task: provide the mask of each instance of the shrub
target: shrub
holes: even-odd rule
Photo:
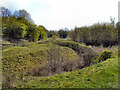
[[[79,59],[76,53],[74,52],[76,51],[70,50],[72,49],[66,47],[66,48],[61,47],[51,44],[47,44],[49,45],[47,50],[46,53],[47,53],[46,56],[47,62],[41,66],[37,66],[35,67],[27,73],[27,75],[40,76],[45,76],[52,75],[56,73],[68,72],[69,71],[75,70],[83,66],[84,64],[84,63],[83,59]]]
[[[24,38],[26,34],[27,26],[24,24],[22,24],[17,22],[15,23],[11,23],[7,25],[6,24],[6,29],[3,29],[3,31],[4,37],[13,38],[15,39],[20,38]]]
[[[102,52],[97,59],[98,62],[108,60],[106,59],[111,58],[112,52],[113,51],[107,50],[103,52]]]
[[[58,38],[58,36],[53,35],[52,38],[53,39]]]
[[[44,65],[35,67],[31,70],[26,73],[26,75],[39,76],[48,76],[50,71],[50,66],[49,68],[47,64],[42,64]]]
[[[48,62],[44,64],[41,66],[37,66],[31,70],[26,73],[26,75],[39,76],[47,76],[57,74],[59,74],[63,72],[67,72],[82,68],[84,66],[84,62],[83,59],[76,59],[74,60],[66,60],[60,61],[60,60],[55,63],[54,63]],[[54,62],[54,60],[50,60],[53,61]]]
[[[60,68],[62,72],[66,72],[71,71],[82,68],[84,65],[84,60],[79,58],[77,59],[68,61],[64,61],[64,63],[62,63],[61,68]]]
[[[71,41],[59,40],[55,40],[51,42],[55,43],[54,44],[62,46],[68,47],[72,49],[76,52],[77,52],[77,53],[80,57],[84,59],[84,62],[86,66],[89,66],[91,62],[91,60],[96,58],[97,55],[93,49],[86,46],[82,44],[80,44],[76,42]]]
[[[3,89],[14,88],[15,87],[16,75],[17,74],[13,73],[5,72],[6,73],[2,73],[2,87]]]

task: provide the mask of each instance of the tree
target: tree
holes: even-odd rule
[[[2,12],[2,17],[8,17],[12,16],[12,12],[8,9],[4,7],[0,7],[0,11]]]
[[[50,37],[48,38],[55,36],[57,36],[58,38],[59,35],[57,31],[51,30],[49,31],[47,31],[47,37]]]
[[[45,36],[46,38],[46,34],[45,30],[46,30],[43,26],[39,25],[38,27],[39,33],[39,40],[44,38]]]
[[[33,24],[31,24],[28,26],[26,38],[30,41],[34,41],[38,40],[38,36],[39,38],[38,34],[38,30],[36,28],[37,26]]]
[[[27,11],[23,9],[24,10],[20,10],[18,11],[19,17],[22,17],[30,21],[31,21],[31,16]]]
[[[19,11],[15,10],[13,13],[13,16],[17,17],[15,18],[19,17]]]
[[[27,26],[24,24],[19,23],[15,22],[17,23],[11,23],[10,25],[10,23],[4,26],[4,30],[3,31],[4,37],[13,38],[15,39],[24,38],[25,34],[26,36],[26,32]]]
[[[115,23],[115,18],[110,17],[111,25],[113,25],[114,27]]]
[[[63,31],[65,30],[60,29],[58,32],[60,38],[66,38],[68,34],[68,31]]]
[[[22,38],[27,39],[30,41],[36,41],[40,39],[44,39],[42,38],[46,37],[46,33],[47,31],[44,26],[40,25],[37,28],[37,25],[33,23],[33,22],[29,13],[25,10],[18,10],[20,11],[15,10],[13,14],[14,15],[12,15],[10,10],[6,9],[5,7],[1,7],[2,13],[2,31],[3,37],[14,38],[14,39],[18,39]]]
[[[69,35],[69,36],[72,40],[77,42],[84,43],[87,45],[93,45],[97,46],[102,45],[106,47],[118,44],[118,36],[119,24],[116,24],[116,28],[115,30],[115,26],[113,22],[109,23],[97,23],[92,25],[92,26],[87,27],[83,26],[85,27],[79,27],[81,28],[75,27],[75,28]]]

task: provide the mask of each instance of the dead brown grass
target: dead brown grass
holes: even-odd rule
[[[84,60],[82,59],[78,59],[74,60],[69,60],[58,63],[57,62],[55,66],[59,66],[57,67],[53,67],[55,68],[51,67],[51,63],[49,63],[49,62],[43,65],[38,67],[38,66],[34,68],[28,72],[27,71],[26,75],[39,76],[50,76],[56,74],[60,74],[64,72],[67,72],[82,68],[84,65]]]
[[[96,47],[94,46],[92,47],[97,54],[99,54],[106,50],[110,50],[114,52],[117,52],[118,50],[118,46],[106,47],[102,47],[104,46]]]

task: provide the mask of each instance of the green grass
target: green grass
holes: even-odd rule
[[[113,58],[115,59],[108,59],[108,60],[89,67],[83,68],[83,69],[70,72],[64,73],[59,75],[55,75],[51,77],[50,76],[48,77],[32,77],[28,79],[28,77],[25,77],[23,80],[23,82],[18,81],[16,87],[19,88],[117,88],[118,86],[118,58]]]
[[[38,66],[45,63],[46,62],[48,57],[47,58],[48,54],[47,51],[49,51],[50,45],[51,44],[31,44],[27,47],[21,47],[15,46],[7,48],[2,51],[2,60],[3,66],[2,64],[3,72],[12,72],[27,70],[27,71],[32,68],[37,66],[38,64]],[[73,59],[77,58],[77,53],[71,49],[66,47],[60,47],[61,51],[62,50],[61,56],[62,54],[63,58],[67,60],[68,59]],[[59,47],[60,46],[53,46],[55,47]]]
[[[78,44],[76,42],[66,41],[59,41],[61,42],[56,41],[56,44],[64,44],[59,46],[57,45],[55,45],[50,42],[39,44],[37,44],[44,41],[38,41],[40,42],[35,42],[25,43],[25,45],[24,47],[18,46],[12,46],[8,47],[6,46],[2,51],[2,63],[3,73],[9,77],[9,75],[11,75],[10,78],[13,79],[14,83],[13,83],[15,87],[20,88],[117,88],[118,86],[118,60],[117,55],[118,51],[115,50],[117,50],[115,46],[115,49],[114,47],[113,54],[110,59],[108,59],[105,61],[92,66],[83,68],[83,69],[70,72],[63,73],[61,74],[57,74],[53,76],[44,77],[30,76],[24,76],[25,74],[25,72],[27,72],[34,68],[44,64],[47,60],[49,55],[48,50],[49,52],[51,48],[55,47],[59,48],[55,53],[58,51],[58,52],[62,51],[61,55],[64,59],[65,60],[73,60],[77,58],[79,53],[75,52],[76,49],[80,49],[82,51],[78,52],[80,53],[83,51],[87,53],[89,52],[94,53],[94,50],[84,45]],[[22,79],[16,79],[12,78],[12,75],[18,78],[22,77]],[[100,51],[99,48],[98,49],[94,49]],[[78,46],[79,48],[76,47]],[[50,52],[53,53],[55,52]]]

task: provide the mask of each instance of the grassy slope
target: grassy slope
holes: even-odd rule
[[[26,78],[26,79],[24,78],[23,82],[18,82],[18,86],[16,87],[21,88],[117,88],[118,86],[118,59],[116,58],[111,58],[113,59],[108,59],[108,60],[89,67],[83,68],[83,69],[70,72],[61,74],[59,75],[55,75],[51,77],[32,77],[30,80]]]
[[[13,47],[14,46],[5,49],[1,52],[4,53],[1,55],[3,55],[2,59],[3,67],[2,65],[3,69],[3,72],[14,72],[22,70],[28,70],[32,68],[37,66],[38,65],[43,64],[47,59],[47,50],[49,50],[49,43],[48,45],[46,44],[36,44],[32,43],[34,44],[27,46],[29,47],[17,47],[19,46]],[[68,59],[72,59],[77,57],[77,53],[71,49],[66,47],[60,47],[61,50],[63,50],[62,54],[64,59],[66,58]],[[55,46],[58,47],[60,46]],[[66,51],[67,49],[67,53]]]
[[[82,87],[88,88],[92,88],[109,87],[113,87],[113,88],[118,86],[117,80],[118,78],[118,73],[117,75],[118,69],[118,61],[116,57],[113,57],[116,59],[110,59],[104,62],[88,67],[87,67],[83,69],[70,72],[59,75],[55,75],[51,77],[24,77],[22,81],[18,81],[17,86],[21,88],[21,87],[26,88],[24,87],[35,88],[61,88],[84,88]],[[35,64],[36,67],[36,63],[40,65],[41,61],[43,61],[44,62],[46,60],[45,55],[45,49],[48,49],[46,45],[47,44],[40,44],[40,45],[33,43],[29,43],[28,47],[7,47],[2,51],[3,53],[3,68],[5,72],[10,71],[24,70],[29,68],[32,66],[33,68]],[[70,58],[77,55],[76,54],[73,50],[72,50],[68,48],[67,48]],[[41,60],[40,62],[39,60],[40,58]],[[72,53],[69,53],[70,52]]]

